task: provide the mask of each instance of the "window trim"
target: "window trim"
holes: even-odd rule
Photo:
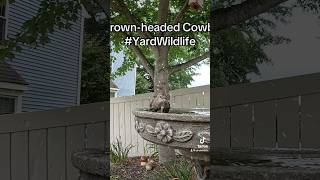
[[[12,91],[5,90],[0,88],[0,97],[13,98],[15,101],[15,106],[14,113],[18,113],[22,112],[22,96],[23,92],[22,91],[18,91],[10,90]]]
[[[4,95],[0,93],[0,98],[4,98],[13,99],[14,101],[14,112],[12,113],[18,113],[18,97],[17,96],[5,95]]]

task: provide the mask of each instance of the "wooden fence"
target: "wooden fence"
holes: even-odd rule
[[[149,107],[149,103],[152,96],[152,93],[126,97],[118,97],[110,99],[110,143],[115,142],[117,138],[124,145],[122,146],[134,145],[134,148],[130,151],[130,156],[136,156],[141,155],[148,152],[145,151],[151,143],[147,142],[140,137],[136,131],[134,127],[134,118],[132,113],[135,109],[140,108],[145,108]],[[174,90],[170,92],[171,99],[171,106],[177,108],[209,108],[210,104],[210,86],[201,86],[198,87],[183,89]]]
[[[69,108],[65,108],[39,112],[25,113],[9,115],[4,115],[0,116],[0,177],[1,180],[74,180],[78,179],[78,170],[72,166],[70,159],[73,152],[87,148],[105,148],[109,145],[106,143],[109,136],[107,112],[108,105],[105,101],[104,103],[98,103]]]
[[[212,98],[213,118],[213,124],[211,128],[212,147],[231,148],[290,148],[299,149],[320,148],[320,143],[318,137],[320,137],[320,73],[312,74],[250,84],[246,84],[214,89]]]

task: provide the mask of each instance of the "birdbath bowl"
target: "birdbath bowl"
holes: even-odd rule
[[[178,149],[184,156],[190,159],[194,162],[197,173],[198,179],[209,179],[210,155],[209,157],[210,139],[210,109],[200,109],[171,109],[169,113],[162,113],[152,112],[146,109],[139,109],[133,112],[135,116],[135,128],[136,130],[142,138],[155,144],[167,146],[174,149]]]

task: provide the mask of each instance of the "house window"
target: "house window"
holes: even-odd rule
[[[7,23],[7,2],[5,1],[1,1],[0,4],[0,41],[2,41],[6,39]]]
[[[13,97],[0,97],[0,115],[6,114],[10,114],[15,113],[15,98]]]

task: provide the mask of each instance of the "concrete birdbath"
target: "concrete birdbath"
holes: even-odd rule
[[[71,160],[73,165],[80,171],[80,176],[78,180],[104,180],[108,178],[109,176],[109,163],[108,153],[103,150],[92,149],[88,149],[83,151],[74,153]]]
[[[320,179],[320,151],[316,149],[275,149],[269,148],[255,149],[241,148],[235,149],[215,148],[211,153],[212,160],[211,163],[211,176],[218,180],[235,180],[233,179],[242,180],[254,179],[269,180],[300,180],[305,179],[312,180],[316,180]]]
[[[198,179],[201,180],[209,179],[209,173],[210,159],[209,155],[210,141],[210,113],[209,109],[171,109],[169,113],[161,113],[151,112],[145,109],[139,109],[133,112],[135,116],[135,128],[139,135],[146,140],[159,145],[163,145],[174,149],[178,149],[184,156],[190,159],[194,162],[197,172]]]

